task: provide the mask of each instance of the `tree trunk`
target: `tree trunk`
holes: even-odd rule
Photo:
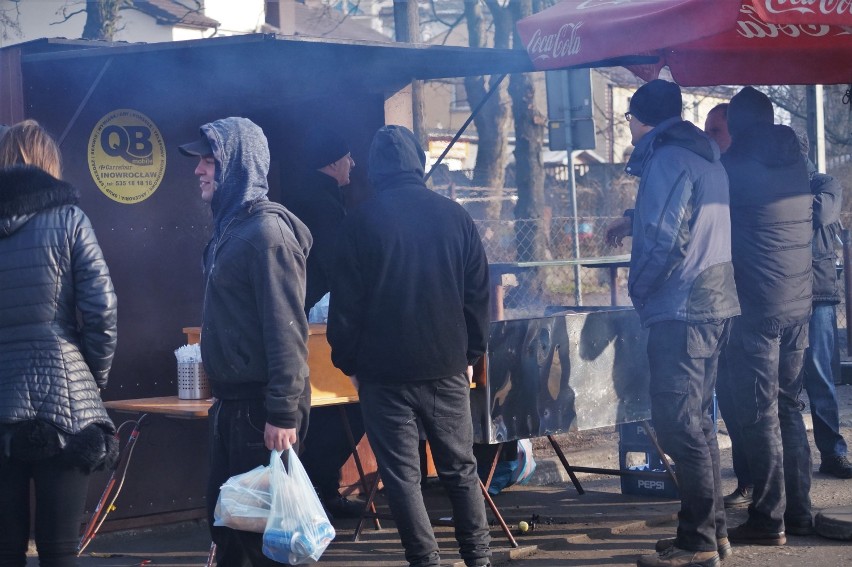
[[[393,0],[394,14],[395,38],[397,42],[420,43],[421,37],[419,23],[419,9],[417,0]],[[427,149],[428,140],[424,125],[424,109],[423,86],[422,81],[415,80],[411,81],[412,100],[412,131],[423,149]]]
[[[515,147],[514,151],[518,198],[515,210],[518,261],[546,260],[549,256],[548,247],[548,229],[543,220],[544,194],[544,168],[541,160],[546,119],[536,107],[535,96],[535,85],[530,74],[513,74],[510,79],[509,94],[512,100],[512,111],[515,127]],[[532,0],[513,0],[510,5],[514,22],[532,14]],[[519,37],[515,34],[513,48],[524,49]]]
[[[82,35],[82,39],[90,39],[112,41],[117,28],[119,16],[119,10],[132,4],[132,0],[86,0],[86,14],[87,16]]]
[[[504,81],[474,118],[478,139],[477,157],[473,177],[473,185],[495,189],[495,196],[499,197],[504,185],[507,140],[505,134],[509,118],[507,99],[507,85]],[[479,3],[465,2],[465,13],[470,47],[487,47],[485,35],[485,24]],[[501,8],[496,1],[487,2],[495,24],[494,35],[494,47],[505,48],[511,44],[511,30],[511,17],[506,8]],[[496,77],[492,77],[488,82],[484,76],[464,78],[468,102],[472,110],[483,100]],[[494,207],[489,207],[489,218],[499,218],[500,203],[498,199]]]

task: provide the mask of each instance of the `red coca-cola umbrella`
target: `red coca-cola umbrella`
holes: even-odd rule
[[[656,78],[663,66],[668,66],[675,81],[682,86],[700,86],[724,84],[840,84],[852,82],[852,29],[843,26],[849,17],[848,8],[833,12],[821,11],[819,17],[829,23],[771,23],[760,18],[754,3],[765,5],[818,4],[819,0],[564,0],[559,4],[518,22],[518,32],[536,68],[542,70],[579,66],[624,65],[645,80]],[[848,2],[852,0],[821,0],[826,4]]]

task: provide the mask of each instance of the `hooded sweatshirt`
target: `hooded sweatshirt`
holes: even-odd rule
[[[641,177],[633,219],[633,234],[628,289],[634,305],[644,325],[669,320],[677,320],[693,323],[720,321],[740,314],[733,274],[727,177],[720,163],[718,146],[694,125],[674,116],[661,123],[641,138],[627,165],[627,172]]]
[[[307,228],[284,207],[267,199],[268,147],[263,131],[248,119],[228,118],[202,126],[201,132],[210,142],[216,162],[214,195],[211,203],[214,219],[214,233],[204,253],[205,289],[202,320],[202,359],[211,384],[213,396],[222,399],[252,399],[265,397],[268,423],[283,428],[295,428],[299,422],[299,415],[311,401],[306,358],[308,326],[304,311],[305,263],[311,244],[311,237]]]
[[[461,373],[484,354],[489,330],[489,294],[487,261],[478,232],[471,218],[460,205],[429,190],[423,182],[425,157],[416,139],[410,131],[400,126],[385,126],[377,132],[369,152],[369,175],[377,194],[346,217],[337,246],[337,268],[332,285],[328,327],[333,363],[347,375],[357,375],[359,381],[398,382],[438,379]]]
[[[806,162],[801,153],[797,136],[790,127],[748,119],[754,114],[730,113],[734,106],[733,100],[729,112],[729,129],[732,135],[732,144],[722,159],[730,180],[733,257],[737,287],[742,308],[742,319],[747,325],[771,332],[807,322],[810,316],[812,299],[812,264],[811,241],[813,233],[812,216],[813,195],[810,190]]]

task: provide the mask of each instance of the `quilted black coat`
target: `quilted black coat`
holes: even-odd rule
[[[18,166],[0,171],[0,424],[47,423],[72,437],[93,424],[111,433],[114,429],[101,400],[99,389],[105,387],[116,347],[117,301],[107,267],[89,220],[76,205],[77,193],[73,187],[34,167]]]

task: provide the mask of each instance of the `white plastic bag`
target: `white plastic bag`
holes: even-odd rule
[[[262,550],[265,556],[276,561],[293,565],[312,563],[317,561],[335,536],[335,531],[331,525],[309,478],[294,451],[290,449],[288,453],[289,472],[285,470],[278,451],[272,451],[270,466],[270,485],[272,500],[268,521],[264,530]]]
[[[214,512],[214,525],[227,527],[238,530],[261,533],[265,530],[271,507],[270,478],[270,466],[258,466],[253,470],[231,477],[221,486],[219,495]]]

